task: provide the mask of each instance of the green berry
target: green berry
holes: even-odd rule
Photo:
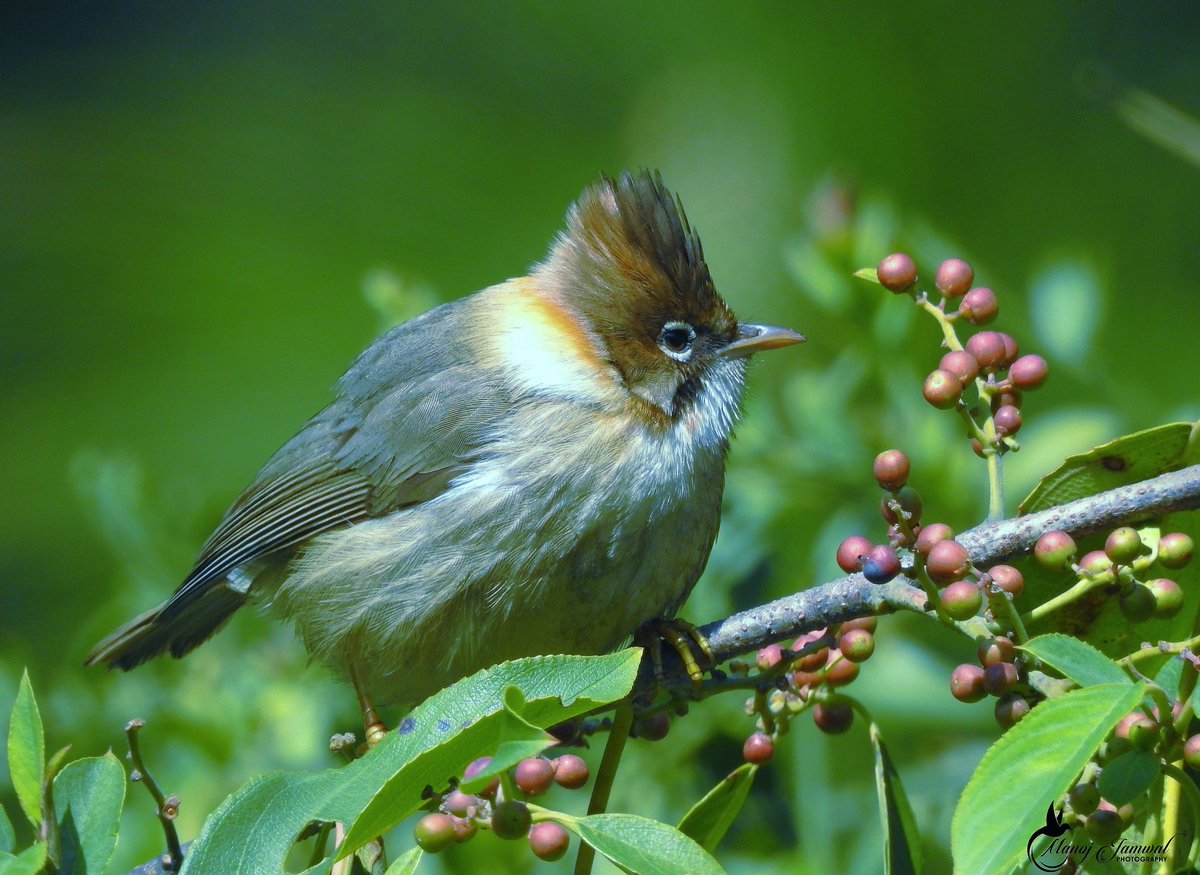
[[[1104,550],[1094,550],[1087,553],[1083,556],[1079,563],[1080,568],[1084,571],[1093,576],[1108,573],[1112,571],[1112,561]]]
[[[501,839],[516,839],[523,838],[529,833],[531,824],[531,817],[528,807],[522,802],[511,800],[505,800],[494,805],[491,822],[492,830]]]
[[[839,642],[839,648],[845,658],[851,662],[860,663],[866,660],[873,654],[875,646],[874,637],[871,633],[861,629],[853,629],[843,632]]]
[[[1152,592],[1144,585],[1133,581],[1124,588],[1118,598],[1119,608],[1124,618],[1132,623],[1141,623],[1151,618],[1154,614],[1157,607],[1157,601]]]
[[[1100,794],[1096,784],[1089,782],[1077,784],[1069,791],[1068,800],[1073,811],[1080,816],[1085,816],[1096,810],[1101,800]]]
[[[956,581],[947,586],[940,594],[943,608],[950,618],[957,621],[965,621],[977,615],[983,604],[983,598],[977,585],[967,581]]]
[[[1186,566],[1191,560],[1194,554],[1194,543],[1192,538],[1183,533],[1170,533],[1160,538],[1158,560],[1164,567],[1175,570]]]
[[[1142,547],[1142,542],[1137,531],[1131,527],[1125,526],[1117,529],[1110,533],[1105,542],[1104,552],[1114,564],[1128,565],[1141,555]]]
[[[1165,578],[1156,578],[1147,582],[1146,587],[1154,597],[1156,605],[1153,616],[1158,619],[1170,619],[1177,615],[1184,605],[1184,594],[1182,589],[1175,581]]]
[[[1116,841],[1124,831],[1126,827],[1120,816],[1116,811],[1101,807],[1086,818],[1085,827],[1088,836],[1095,842],[1102,844],[1110,844]]]
[[[1034,550],[1035,559],[1044,567],[1053,570],[1064,570],[1076,552],[1076,544],[1069,534],[1061,531],[1051,531],[1041,536],[1035,545]]]
[[[439,853],[455,842],[455,827],[454,818],[446,814],[440,813],[434,813],[425,816],[417,823],[414,829],[414,837],[416,842],[425,852],[433,854]]]

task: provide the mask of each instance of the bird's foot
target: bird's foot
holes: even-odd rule
[[[659,618],[646,623],[640,636],[649,650],[655,679],[660,684],[664,679],[662,660],[662,647],[664,640],[677,653],[696,693],[700,691],[703,680],[704,672],[696,658],[693,646],[704,656],[710,669],[716,665],[715,657],[708,641],[694,624],[678,618],[669,619]]]
[[[374,748],[386,735],[389,730],[379,717],[377,712],[356,669],[352,665],[349,673],[357,695],[362,712],[366,745],[370,749]]]

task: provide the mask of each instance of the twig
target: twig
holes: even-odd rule
[[[138,740],[138,732],[146,725],[143,719],[134,719],[127,724],[126,730],[133,769],[130,776],[130,780],[143,782],[156,804],[156,814],[162,826],[167,844],[167,860],[162,863],[163,870],[169,872],[178,872],[182,865],[184,855],[173,820],[177,815],[180,802],[177,796],[166,797],[146,767],[141,756]]]
[[[625,744],[629,736],[633,715],[632,704],[627,700],[618,705],[615,711],[613,725],[602,758],[601,765],[594,784],[588,808],[589,815],[602,813],[606,810],[613,782]],[[573,875],[590,875],[595,854],[594,848],[581,840]]]

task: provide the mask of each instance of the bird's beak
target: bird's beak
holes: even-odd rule
[[[790,346],[804,342],[806,338],[793,330],[776,326],[741,323],[738,327],[738,335],[734,340],[720,349],[720,354],[726,358],[740,358],[762,351]]]

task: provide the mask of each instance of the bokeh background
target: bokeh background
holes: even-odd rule
[[[23,666],[28,666],[46,718],[49,749],[123,753],[124,721],[145,716],[144,748],[163,785],[182,796],[181,832],[190,838],[221,798],[262,770],[332,766],[327,736],[356,726],[352,695],[306,662],[290,631],[249,612],[183,663],[162,661],[123,677],[81,667],[92,642],[172,590],[218,517],[274,449],[327,400],[329,387],[362,347],[394,320],[522,272],[542,255],[570,200],[600,172],[659,167],[701,231],[717,283],[739,314],[805,330],[810,344],[756,364],[730,471],[724,528],[711,565],[684,614],[701,623],[835,576],[833,546],[854,530],[883,537],[869,465],[874,453],[897,444],[910,452],[929,514],[964,529],[983,515],[983,472],[952,421],[920,400],[920,379],[939,359],[937,329],[904,302],[848,275],[903,247],[930,273],[942,257],[966,256],[1001,299],[1001,327],[1052,361],[1052,382],[1027,403],[1024,450],[1009,463],[1010,506],[1062,457],[1134,429],[1197,415],[1198,247],[1200,20],[1191,4],[785,4],[781,3],[77,4],[15,2],[0,12],[0,708],[6,715]],[[802,720],[762,779],[719,856],[732,872],[877,871],[880,842],[868,741],[861,725],[832,740]],[[949,814],[975,763],[997,733],[989,705],[961,706],[948,696],[947,673],[970,654],[933,624],[897,617],[883,622],[877,654],[855,686],[889,739],[925,837],[930,872],[948,871]],[[673,822],[737,761],[750,724],[737,697],[700,704],[658,745],[635,741],[612,806]],[[532,871],[529,853],[480,840],[427,863],[430,871]],[[121,872],[161,849],[149,799],[134,787],[115,864]],[[6,780],[0,799],[18,816]]]

